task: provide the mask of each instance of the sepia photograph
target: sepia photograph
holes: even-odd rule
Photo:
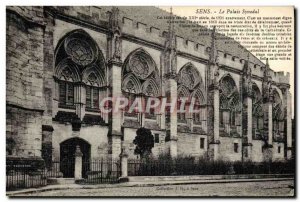
[[[5,87],[6,111],[5,121],[6,135],[6,196],[10,198],[55,197],[95,197],[99,198],[152,197],[204,197],[208,198],[225,197],[248,197],[263,198],[270,197],[295,198],[296,175],[295,68],[295,6],[289,6],[133,6],[29,6],[7,5],[5,13],[6,81]]]

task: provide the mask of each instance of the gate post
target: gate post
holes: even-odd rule
[[[80,180],[82,180],[82,158],[83,154],[80,149],[80,146],[78,145],[76,146],[75,157],[75,173],[74,178],[75,176],[75,181]]]
[[[121,177],[119,178],[119,182],[128,182],[128,155],[125,151],[125,149],[123,149],[121,155],[120,153],[121,167]]]

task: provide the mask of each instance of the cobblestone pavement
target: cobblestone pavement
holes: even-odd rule
[[[258,182],[223,183],[219,184],[198,184],[176,185],[159,186],[145,187],[125,187],[111,188],[89,189],[73,189],[49,191],[37,193],[28,194],[24,196],[52,196],[50,197],[59,196],[79,196],[83,197],[94,196],[160,196],[226,196],[293,196],[294,190],[290,187],[294,187],[294,183],[291,179],[286,181]]]

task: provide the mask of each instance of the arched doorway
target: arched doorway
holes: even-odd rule
[[[83,178],[87,177],[87,171],[89,171],[90,150],[91,147],[89,143],[84,140],[80,138],[72,138],[67,140],[66,140],[60,144],[60,171],[63,173],[63,177],[67,178],[71,178],[74,177],[75,163],[75,154],[77,144],[80,148],[80,149],[83,154],[82,159],[83,164],[82,165],[82,174]]]

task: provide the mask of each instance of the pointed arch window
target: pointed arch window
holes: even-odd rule
[[[179,86],[179,90],[180,89],[178,93],[177,108],[177,118],[178,122],[185,123],[186,121],[186,114],[188,107],[187,101],[186,99],[190,98],[189,97],[188,93],[187,95],[187,90],[184,94],[184,88],[180,88]],[[184,105],[183,108],[182,110],[182,105]],[[183,100],[184,98],[185,100]]]
[[[274,91],[274,96],[273,113],[273,132],[275,141],[281,141],[283,140],[284,130],[284,112],[282,104],[282,101],[279,94],[275,88]]]
[[[235,131],[237,124],[238,126],[237,118],[239,111],[240,101],[239,97],[239,93],[237,89],[237,87],[233,79],[230,75],[225,75],[220,81],[220,88],[221,86],[220,95],[220,126],[223,131],[224,129],[226,133],[231,133],[232,129],[233,130]]]
[[[196,112],[193,113],[193,120],[195,124],[200,123],[201,123],[201,113],[197,111],[201,111],[200,110],[200,104],[199,103],[195,103],[194,109]]]
[[[184,112],[178,112],[178,120],[181,121],[186,121],[187,115],[192,119],[194,124],[197,125],[197,124],[201,124],[203,110],[201,110],[201,105],[203,105],[205,101],[204,102],[203,92],[204,88],[202,78],[199,72],[195,66],[191,63],[188,63],[182,67],[178,74],[179,76],[178,82],[180,83],[179,87],[178,88],[179,108],[181,104],[181,102],[180,98],[183,97],[187,98],[187,102],[186,103]],[[189,112],[191,107],[193,108],[193,111]],[[194,99],[193,101],[191,100]]]
[[[235,110],[231,110],[230,113],[230,125],[235,126],[236,122],[235,120],[236,118],[236,114]]]
[[[72,106],[74,105],[74,86],[72,82],[63,81],[59,81],[59,102],[61,105]]]
[[[93,73],[91,73],[88,78],[87,80],[86,91],[86,108],[95,109],[99,109],[99,88],[97,82],[97,76]]]
[[[90,36],[90,35],[83,30],[77,29],[66,34],[58,43],[55,53],[55,67],[54,71],[55,85],[55,100],[59,101],[58,103],[62,108],[67,106],[67,108],[75,109],[75,104],[81,103],[85,99],[86,106],[86,110],[91,109],[99,109],[99,98],[103,96],[107,86],[105,73],[106,67],[105,60],[102,53],[97,44]],[[80,108],[85,106],[78,105]]]
[[[62,106],[74,106],[74,86],[73,81],[68,72],[69,71],[64,71],[62,77],[61,75],[61,79],[59,81],[59,105]]]
[[[263,128],[263,111],[262,104],[263,104],[262,100],[262,96],[258,87],[254,82],[252,86],[253,91],[252,110],[252,122],[253,130],[252,128],[253,134],[253,138],[258,139],[262,138],[261,137],[262,132]]]
[[[99,91],[98,87],[92,86],[87,85],[86,88],[86,107],[89,108],[95,109],[99,109]]]
[[[193,108],[192,116],[193,120],[193,123],[197,125],[201,124],[201,123],[204,119],[204,110],[202,110],[203,108],[204,101],[204,97],[201,90],[200,89],[196,89],[198,90],[195,90],[193,96],[192,96],[194,100],[192,101],[194,106],[192,106]]]
[[[155,119],[155,109],[151,106],[150,111],[146,111],[149,98],[154,97],[158,97],[160,93],[160,77],[158,76],[159,72],[154,61],[150,55],[144,50],[140,48],[132,52],[127,58],[122,70],[122,89],[123,93],[129,100],[129,107],[136,98],[142,103],[143,107],[143,112],[139,112],[137,109],[136,112],[128,113],[128,106],[125,110],[125,116],[131,116],[135,114],[136,115],[139,113],[143,114],[145,118],[151,119]]]

